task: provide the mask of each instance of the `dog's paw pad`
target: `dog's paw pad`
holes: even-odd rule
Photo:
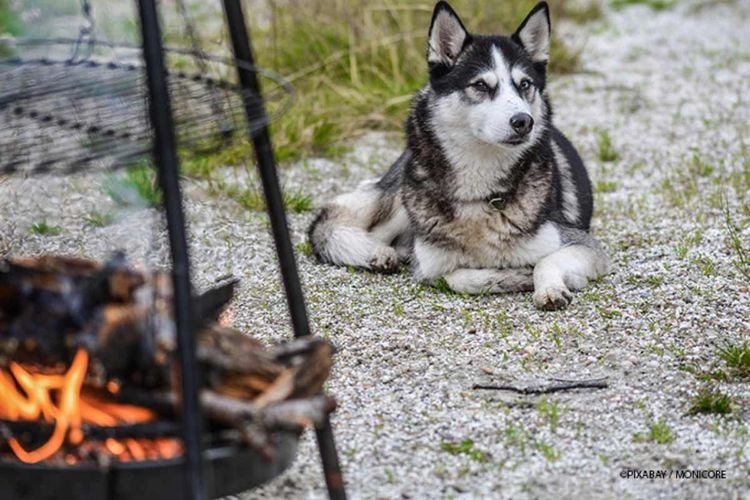
[[[398,271],[400,264],[400,260],[396,250],[391,247],[383,247],[385,248],[378,249],[368,263],[371,270],[375,272],[386,273],[393,273]]]
[[[560,310],[566,308],[572,300],[572,294],[566,287],[549,287],[536,291],[534,294],[534,303],[538,309],[550,311],[555,310]]]

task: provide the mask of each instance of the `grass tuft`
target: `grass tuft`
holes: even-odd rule
[[[746,248],[744,243],[740,235],[740,231],[734,224],[727,204],[725,204],[725,223],[728,233],[730,246],[736,255],[734,262],[735,267],[746,280],[750,281],[750,247]]]
[[[225,192],[227,196],[237,202],[244,208],[251,211],[264,211],[266,207],[265,198],[263,192],[255,187],[241,189],[233,186],[227,186],[222,184],[221,190]],[[312,197],[303,193],[300,189],[292,192],[282,192],[284,208],[294,213],[302,213],[312,210],[313,206]]]
[[[654,442],[660,444],[667,444],[672,442],[675,438],[671,430],[666,421],[663,419],[649,424],[648,433],[645,434],[641,433],[635,433],[632,439],[636,442]]]
[[[560,407],[559,403],[550,401],[545,397],[538,402],[537,409],[539,414],[549,422],[550,430],[552,433],[556,433],[559,421],[560,411]]]
[[[21,34],[23,30],[23,25],[13,4],[16,3],[9,0],[0,0],[0,35],[12,35],[16,36]],[[13,54],[13,49],[8,45],[2,44],[0,47],[0,57],[7,57]]]
[[[30,227],[30,231],[34,234],[44,236],[53,236],[61,234],[63,231],[62,227],[51,225],[47,223],[48,222],[44,220],[39,222],[33,223]]]
[[[458,294],[450,286],[447,281],[444,277],[439,277],[432,285],[432,287],[439,292],[450,295]]]
[[[688,412],[689,415],[704,414],[728,414],[732,412],[733,402],[732,398],[717,389],[703,388],[692,399],[690,408]]]
[[[442,442],[440,446],[442,450],[454,455],[466,455],[472,460],[482,463],[488,461],[488,454],[485,452],[475,447],[475,443],[470,439],[466,439],[458,443],[446,442]]]
[[[611,0],[611,7],[618,10],[631,5],[645,5],[656,11],[663,11],[672,8],[675,4],[677,0]]]
[[[614,146],[610,135],[607,130],[599,130],[597,133],[597,137],[598,157],[601,162],[612,162],[618,160],[620,156]]]
[[[688,173],[693,176],[702,177],[710,177],[716,170],[715,166],[707,162],[706,162],[697,152],[693,154],[688,163]]]
[[[101,212],[97,210],[93,210],[88,214],[84,218],[84,222],[89,225],[93,227],[103,227],[111,224],[114,220],[114,216],[110,213],[105,212]]]
[[[140,205],[144,204],[151,207],[155,207],[161,205],[161,192],[159,188],[154,168],[146,164],[133,166],[127,169],[123,177],[117,177],[107,186],[107,191],[111,198],[116,202],[123,205]]]
[[[734,345],[727,344],[719,349],[719,356],[725,363],[730,375],[739,378],[746,379],[750,378],[750,343],[744,341],[742,344]]]
[[[608,181],[600,180],[595,183],[595,191],[603,193],[613,192],[617,190],[617,183],[613,181]],[[605,161],[607,160],[602,160]]]
[[[561,16],[578,24],[583,24],[601,19],[603,16],[603,7],[601,1],[579,2],[574,2],[568,1],[561,5]]]
[[[297,244],[296,249],[303,255],[307,257],[311,257],[313,253],[313,249],[311,244],[307,241],[304,241]]]
[[[295,213],[303,213],[312,210],[313,206],[312,197],[299,190],[289,193],[284,192],[284,205],[290,210]]]
[[[546,460],[550,462],[554,462],[558,460],[562,455],[560,451],[553,447],[553,446],[543,442],[538,441],[534,443],[534,448],[541,453]]]

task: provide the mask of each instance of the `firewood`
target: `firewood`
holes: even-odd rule
[[[140,338],[148,324],[145,310],[136,312],[138,304],[134,293],[147,282],[146,275],[128,268],[122,255],[117,254],[103,265],[90,260],[68,257],[47,256],[4,260],[0,265],[0,353],[0,363],[11,358],[19,362],[49,366],[69,362],[79,347],[85,347],[96,361],[105,359],[120,364],[133,362],[126,354],[135,349],[149,345],[148,339]],[[119,375],[117,366],[101,363],[112,376]],[[132,325],[134,331],[127,333],[129,340],[120,337]],[[129,347],[124,354],[121,349],[125,343]],[[139,368],[150,368],[150,361]],[[141,346],[133,346],[127,342],[137,342]],[[128,316],[126,322],[121,319],[123,315]],[[113,329],[117,335],[108,335]],[[99,334],[104,334],[106,338],[100,339]],[[117,311],[118,306],[126,309]]]
[[[201,403],[205,414],[216,421],[241,430],[249,424],[260,425],[269,429],[282,429],[299,431],[306,427],[318,425],[322,423],[325,416],[335,409],[335,401],[329,396],[322,395],[307,399],[295,399],[279,402],[264,408],[259,406],[255,403],[226,397],[209,390],[203,390],[200,395]]]
[[[279,375],[282,368],[270,352],[265,349],[262,343],[239,331],[214,324],[199,331],[196,336],[197,352],[197,357],[200,362],[208,364],[215,368],[230,373],[253,373],[268,379],[272,379]]]
[[[279,429],[284,428],[288,429],[309,427],[322,425],[324,421],[325,416],[334,411],[336,406],[336,402],[332,397],[320,395],[309,399],[290,399],[268,407],[264,410],[263,421],[264,425],[273,429]]]
[[[253,401],[258,407],[262,407],[282,401],[289,398],[294,392],[295,386],[296,368],[287,368],[278,376],[268,388]]]
[[[118,253],[104,264],[84,259],[48,256],[0,261],[0,369],[6,369],[11,361],[43,370],[53,376],[65,373],[74,353],[84,350],[90,359],[83,388],[88,401],[110,408],[110,402],[135,405],[151,412],[156,423],[173,419],[179,412],[176,370],[176,335],[171,312],[172,296],[170,276],[163,272],[139,272],[128,266],[123,256]],[[204,413],[211,422],[238,431],[246,443],[269,457],[274,452],[269,430],[288,430],[299,432],[303,427],[318,425],[335,406],[334,400],[320,395],[332,367],[333,346],[328,341],[312,338],[299,339],[270,349],[244,332],[215,323],[219,313],[230,297],[236,281],[229,278],[196,299],[194,309],[203,318],[196,318],[196,356],[202,382],[200,397]],[[114,432],[88,424],[80,428],[78,438],[104,439],[108,437],[151,436],[149,424],[119,425]],[[37,426],[37,435],[55,428],[49,424],[17,422],[0,421],[0,435],[16,435],[26,425]],[[141,451],[137,447],[129,452],[135,458]],[[108,425],[106,419],[98,419],[96,425]]]

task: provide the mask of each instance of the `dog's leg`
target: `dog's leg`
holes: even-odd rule
[[[491,293],[507,293],[533,290],[533,270],[528,268],[497,269],[493,268],[479,269],[462,267],[460,255],[449,250],[439,248],[418,238],[414,242],[413,265],[414,277],[420,282],[433,284],[442,277],[450,288],[456,292],[472,294]]]
[[[445,275],[444,278],[451,289],[460,293],[476,294],[489,293],[507,293],[527,291],[533,290],[533,271],[529,268],[512,268],[510,269],[458,269]]]
[[[400,258],[397,252],[389,243],[408,230],[409,221],[398,195],[381,190],[374,181],[365,181],[353,192],[339,196],[323,210],[310,227],[309,238],[313,248],[314,255],[321,261],[337,265],[358,267],[380,272],[393,272],[399,269]]]
[[[608,273],[610,266],[608,258],[597,241],[583,231],[570,229],[566,229],[563,235],[567,245],[541,259],[535,266],[533,275],[534,289],[533,301],[539,309],[548,310],[564,309],[572,300],[571,290],[579,290],[585,287],[589,280],[595,279]]]
[[[380,242],[363,228],[345,227],[332,227],[328,233],[324,245],[316,246],[315,251],[321,261],[341,266],[350,266],[367,269],[378,272],[392,272],[397,270],[400,259],[395,249]]]

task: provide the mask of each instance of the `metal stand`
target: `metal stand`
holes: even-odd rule
[[[158,15],[154,0],[138,0],[141,24],[143,51],[146,67],[150,117],[154,133],[154,151],[160,185],[164,199],[173,268],[174,315],[177,334],[181,377],[182,431],[185,448],[185,496],[192,500],[205,499],[205,485],[203,476],[201,439],[203,428],[198,392],[200,386],[197,375],[193,331],[194,323],[191,315],[192,287],[190,278],[188,250],[179,180],[179,171],[171,106],[167,83]]]
[[[192,294],[182,201],[178,179],[178,165],[171,108],[162,49],[161,35],[155,0],[138,0],[140,18],[150,100],[150,116],[154,132],[154,149],[160,184],[164,197],[173,266],[175,313],[181,374],[183,440],[185,444],[185,496],[192,500],[204,499],[206,490],[203,475],[201,441],[203,428],[198,394],[199,382],[197,378],[191,309]],[[269,131],[264,125],[251,135],[272,227],[295,337],[310,335],[309,323],[283,204]],[[266,113],[256,74],[252,69],[254,61],[243,11],[239,0],[222,0],[234,52],[240,85],[259,98],[247,100],[245,111],[249,130],[259,121],[265,123]],[[346,496],[330,421],[326,418],[325,424],[315,431],[330,499],[345,500]]]
[[[310,335],[308,318],[287,223],[282,196],[277,175],[276,164],[268,128],[264,125],[251,135],[270,219],[295,337]],[[266,114],[256,73],[250,69],[255,65],[246,23],[240,0],[223,0],[224,11],[235,57],[240,85],[259,98],[248,100],[245,108],[248,125],[258,122],[265,123]],[[330,421],[327,417],[325,423],[315,431],[329,495],[332,500],[345,500],[346,494]]]

